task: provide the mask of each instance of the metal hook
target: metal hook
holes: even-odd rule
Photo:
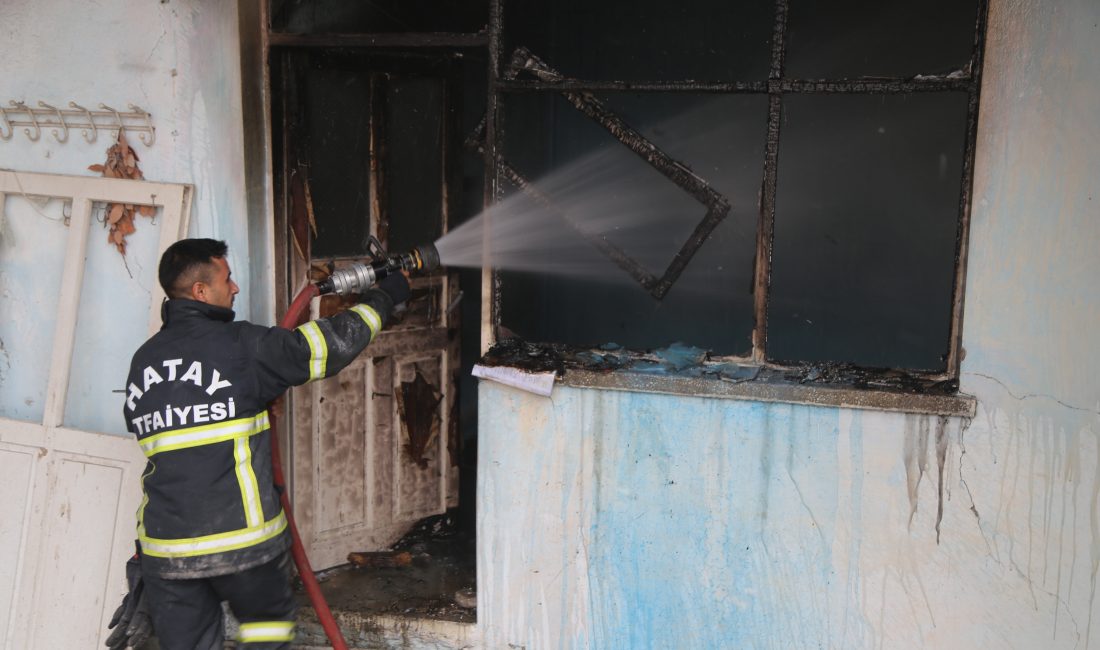
[[[131,111],[137,113],[143,117],[145,121],[148,135],[148,140],[145,133],[139,134],[139,139],[148,147],[152,146],[155,141],[155,129],[152,124],[151,119],[151,114],[132,104],[128,104]]]
[[[34,130],[33,136],[29,128],[25,128],[24,131],[30,141],[38,141],[40,137],[41,131],[40,125],[38,125],[37,116],[33,110],[22,102],[17,102],[14,100],[10,100],[9,103],[19,110],[24,111],[29,115]]]
[[[87,130],[82,130],[83,137],[90,144],[96,142],[98,135],[98,128],[90,111],[74,102],[70,101],[69,106],[75,109],[82,111],[92,130],[92,135],[89,139]]]
[[[119,131],[116,137],[117,141],[122,135],[125,129],[120,113],[115,109],[111,107],[101,103],[98,105],[103,109],[112,113],[113,113],[116,119]]]
[[[69,127],[63,115],[59,109],[40,100],[38,103],[39,106],[53,111],[56,115],[64,132],[64,137],[60,136],[57,129],[52,129],[53,134],[60,144],[67,142],[69,135]]]
[[[7,127],[7,134],[5,135],[1,126],[0,129],[0,138],[6,141],[11,139],[13,135],[13,127],[8,117],[6,109],[0,105],[0,122]]]

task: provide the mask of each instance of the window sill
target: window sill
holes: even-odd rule
[[[532,344],[510,338],[494,346],[478,365],[512,368],[520,374],[533,373],[544,379],[540,394],[548,394],[552,383],[574,387],[767,402],[775,402],[972,418],[976,412],[976,398],[953,392],[954,383],[925,381],[899,373],[866,371],[826,367],[786,369],[710,360],[704,350],[677,345],[649,354],[621,351],[588,350],[553,344]]]
[[[976,400],[972,396],[960,394],[947,395],[914,393],[882,389],[803,384],[789,381],[757,380],[730,382],[710,377],[689,377],[670,375],[657,375],[620,370],[608,373],[577,369],[569,369],[559,378],[560,384],[574,387],[655,393],[699,397],[799,404],[843,408],[851,408],[972,418],[976,412]]]

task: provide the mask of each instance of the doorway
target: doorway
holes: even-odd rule
[[[285,432],[290,485],[299,530],[315,570],[330,569],[330,584],[346,589],[358,576],[344,574],[351,553],[372,555],[381,565],[366,573],[388,580],[379,598],[351,598],[373,613],[393,612],[400,594],[427,604],[413,611],[468,621],[472,616],[438,604],[453,597],[455,584],[473,587],[475,399],[468,367],[476,359],[479,321],[477,286],[479,271],[441,271],[411,279],[412,298],[354,364],[333,378],[293,390],[287,404],[289,432]],[[481,167],[478,155],[463,150],[463,137],[484,110],[484,58],[476,37],[446,45],[405,35],[395,41],[350,43],[341,38],[272,33],[269,62],[279,295],[289,298],[308,280],[316,281],[337,267],[369,260],[372,238],[394,254],[438,240],[453,225],[480,211]],[[423,582],[426,576],[385,565],[390,553],[408,552],[447,592],[434,599],[422,589],[391,588],[405,579]],[[352,304],[335,295],[313,301],[313,317],[328,316]]]

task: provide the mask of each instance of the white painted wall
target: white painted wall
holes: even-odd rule
[[[996,569],[1002,580],[985,588],[1013,595],[1014,614],[1046,633],[1045,647],[1100,648],[1100,600],[1097,596],[1100,561],[1100,384],[1096,370],[1100,363],[1100,254],[1100,14],[1100,2],[1075,0],[1056,3],[999,0],[992,3],[979,128],[963,342],[962,390],[979,397],[979,414],[966,433],[968,481],[980,517],[982,537],[966,539],[974,558]]]
[[[549,400],[485,382],[479,386],[479,621],[489,648],[613,648],[1100,648],[1100,379],[1100,253],[1100,4],[1093,0],[992,0],[983,86],[963,333],[962,391],[978,397],[978,415],[972,422],[948,421],[937,437],[938,419],[921,416],[557,387]]]

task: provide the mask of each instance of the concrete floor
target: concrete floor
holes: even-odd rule
[[[460,529],[451,515],[442,515],[421,520],[392,550],[396,552],[406,551],[412,555],[412,565],[403,567],[359,568],[348,565],[326,571],[318,576],[322,591],[351,648],[426,648],[443,650],[478,647],[476,636],[476,608],[464,606],[473,604],[476,578],[475,547],[473,536]],[[299,584],[297,590],[300,606],[296,649],[305,650],[328,647],[326,638],[304,591]]]

